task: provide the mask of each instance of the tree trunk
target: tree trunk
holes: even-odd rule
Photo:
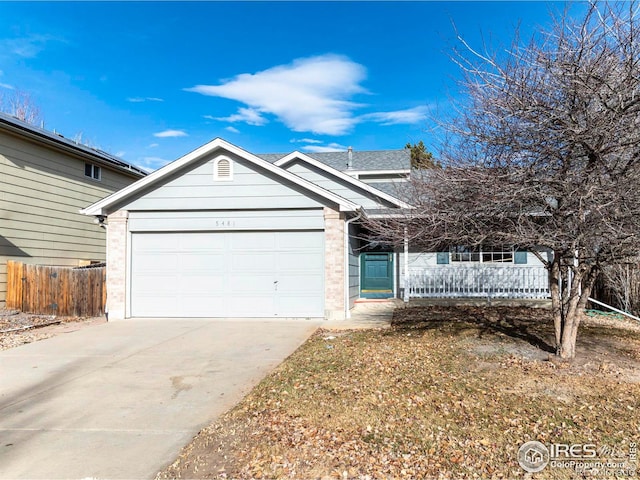
[[[563,320],[561,340],[557,354],[561,359],[571,359],[575,357],[575,350],[579,325],[598,273],[598,269],[592,265],[588,267],[581,267],[576,269],[571,288],[567,291],[568,297],[566,304],[566,310],[563,311]]]
[[[560,255],[556,252],[554,252],[554,257],[549,270],[549,282],[552,301],[552,312],[555,330],[555,337],[556,353],[558,353],[562,338],[563,313],[562,304],[561,280],[560,261]]]

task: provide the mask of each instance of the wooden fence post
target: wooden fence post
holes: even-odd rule
[[[13,261],[7,261],[7,295],[6,304],[7,308],[19,309],[24,312],[30,313],[66,316],[100,316],[104,314],[106,294],[106,266],[85,268],[59,267],[36,265],[29,265]]]

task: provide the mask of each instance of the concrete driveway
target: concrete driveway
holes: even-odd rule
[[[31,344],[0,352],[0,479],[149,479],[176,457],[180,450],[199,430],[236,403],[271,370],[284,360],[319,326],[321,322],[298,320],[154,320],[147,319],[113,322],[85,328]]]

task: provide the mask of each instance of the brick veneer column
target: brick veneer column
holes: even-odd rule
[[[120,210],[108,216],[107,235],[107,300],[108,316],[109,320],[125,319],[126,283],[126,267],[127,263],[126,259],[128,232],[127,234],[128,215],[128,211],[124,210]]]
[[[324,212],[325,238],[325,319],[345,319],[345,314],[344,299],[345,295],[344,290],[345,275],[344,262],[344,217],[338,212],[325,207]]]

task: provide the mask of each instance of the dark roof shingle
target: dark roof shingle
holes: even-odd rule
[[[351,170],[360,171],[401,170],[410,170],[410,152],[406,149],[402,150],[353,151],[352,160],[352,166]],[[348,151],[338,151],[334,152],[326,152],[304,153],[314,159],[340,171],[344,171],[348,170]],[[273,163],[288,154],[258,154],[259,157]]]

